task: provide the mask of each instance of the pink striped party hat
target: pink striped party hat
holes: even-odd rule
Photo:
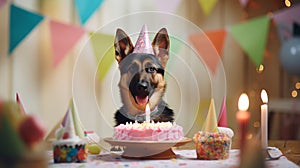
[[[145,26],[144,24],[140,32],[139,36],[135,45],[133,53],[143,53],[154,54],[153,51],[152,45],[151,45],[149,36],[147,28],[146,24]]]

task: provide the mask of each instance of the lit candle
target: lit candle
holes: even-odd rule
[[[263,89],[261,92],[261,98],[263,102],[263,104],[261,106],[261,138],[262,148],[265,149],[268,147],[268,107],[267,102],[268,104],[268,99],[267,92]]]
[[[149,104],[147,104],[145,110],[146,119],[146,123],[150,123],[150,109]]]
[[[236,117],[239,125],[240,141],[240,151],[242,155],[243,150],[244,150],[247,133],[247,125],[250,117],[250,113],[247,111],[249,107],[249,100],[247,94],[243,93],[240,97],[238,102],[238,106],[239,110],[236,114]]]

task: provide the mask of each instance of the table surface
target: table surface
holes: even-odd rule
[[[127,159],[123,158],[118,154],[113,154],[106,151],[102,151],[100,155],[89,155],[88,162],[86,163],[78,163],[66,164],[68,163],[60,164],[54,164],[52,159],[49,160],[49,167],[57,168],[76,167],[116,167],[120,168],[125,167],[145,167],[149,168],[160,167],[207,167],[233,167],[238,167],[240,162],[239,161],[239,149],[234,149],[230,150],[230,156],[228,159],[222,160],[206,161],[208,160],[196,160],[196,152],[194,149],[194,143],[189,143],[185,145],[177,148],[173,150],[177,157],[176,159],[160,160],[145,160]],[[281,150],[284,156],[283,156],[277,160],[264,161],[268,168],[269,167],[275,168],[278,167],[288,167],[295,168],[299,167],[300,161],[300,141],[273,141],[269,141],[269,146],[277,147]],[[49,151],[49,155],[53,155],[51,151]]]

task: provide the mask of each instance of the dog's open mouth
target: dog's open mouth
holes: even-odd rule
[[[136,103],[140,105],[146,105],[148,103],[149,97],[148,96],[144,97],[135,96]]]

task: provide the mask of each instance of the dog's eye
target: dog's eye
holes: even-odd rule
[[[149,73],[153,73],[157,71],[158,70],[154,67],[148,67],[150,68],[146,68],[146,72]]]

